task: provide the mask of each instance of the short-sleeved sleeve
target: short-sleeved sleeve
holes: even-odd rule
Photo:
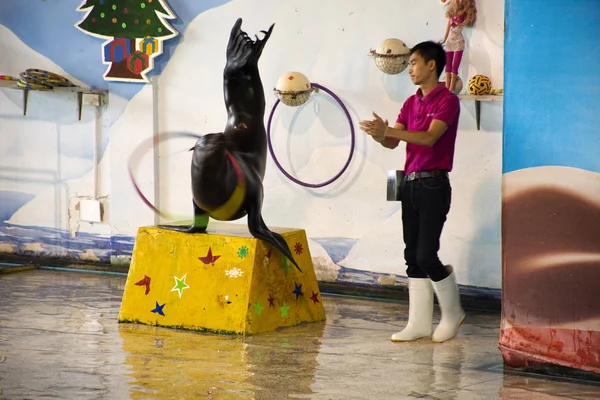
[[[453,124],[455,122],[460,110],[460,102],[459,98],[455,95],[450,95],[445,99],[438,104],[434,113],[433,119],[439,120],[447,124],[448,126]]]
[[[410,99],[408,99],[403,105],[397,118],[396,123],[400,123],[406,127],[408,127],[408,120],[409,116],[408,115],[409,105]]]

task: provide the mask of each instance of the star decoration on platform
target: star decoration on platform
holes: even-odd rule
[[[265,307],[260,304],[260,298],[256,304],[254,304],[255,314],[259,316],[261,316],[261,313],[264,308]]]
[[[288,307],[286,303],[284,300],[284,304],[281,308],[280,306],[281,316],[282,317],[289,317],[288,312],[291,307],[289,305]]]
[[[150,285],[151,281],[150,277],[149,277],[145,275],[144,278],[139,281],[135,283],[135,285],[140,286],[144,286],[146,287],[145,291],[145,295],[147,295],[149,293],[150,289]]]
[[[271,306],[274,307],[274,300],[275,300],[273,296],[271,294],[269,298],[268,299],[270,308]]]
[[[157,313],[163,316],[165,316],[163,309],[166,304],[161,305],[160,306],[158,302],[156,302],[156,307],[152,310],[150,311],[153,313]]]
[[[246,257],[248,254],[248,250],[247,246],[244,245],[239,248],[237,253],[238,257],[242,259]]]
[[[179,297],[181,298],[183,290],[189,288],[190,286],[185,283],[186,275],[188,274],[185,274],[182,278],[178,278],[174,275],[175,283],[176,281],[175,286],[170,290],[173,291],[178,291],[179,293]]]
[[[294,250],[297,255],[299,255],[303,253],[303,247],[301,243],[300,242],[296,242],[295,247],[294,245]]]
[[[227,295],[226,295],[225,298],[227,304],[231,304],[233,303],[229,300],[229,296]]]
[[[292,291],[296,296],[296,300],[298,300],[299,296],[303,295],[302,288],[302,284],[299,285],[294,282],[295,287],[294,291]]]
[[[234,268],[230,270],[226,270],[225,273],[228,277],[233,278],[237,278],[242,276],[243,275],[243,271],[240,269],[236,267],[234,267]]]
[[[291,268],[291,266],[285,256],[282,256],[282,261],[280,265],[280,266],[284,271],[285,276],[287,277],[288,273]]]
[[[315,293],[313,290],[312,292],[313,294],[310,299],[312,300],[314,304],[318,303],[319,301],[318,297],[318,293]]]
[[[218,255],[213,256],[211,247],[210,246],[207,255],[203,257],[199,257],[200,260],[206,265],[210,264],[214,266],[214,263],[222,256]]]

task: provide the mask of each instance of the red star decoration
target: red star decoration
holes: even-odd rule
[[[302,254],[303,250],[303,247],[301,243],[299,242],[297,242],[294,247],[294,250],[297,255],[298,255]]]
[[[315,305],[318,301],[319,303],[318,294],[319,293],[315,293],[313,290],[313,295],[311,297],[311,301],[312,299]]]
[[[207,255],[204,257],[199,257],[200,260],[205,264],[212,264],[214,267],[214,263],[220,258],[220,255],[213,256],[211,247],[210,246]]]
[[[268,300],[269,301],[269,305],[274,307],[275,306],[274,304],[274,300],[275,300],[272,295],[271,295]]]
[[[144,278],[139,281],[135,283],[135,285],[140,286],[144,286],[146,287],[145,291],[145,295],[147,295],[149,293],[150,289],[150,285],[151,281],[150,277],[149,277],[145,275]]]

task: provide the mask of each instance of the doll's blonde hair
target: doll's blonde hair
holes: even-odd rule
[[[451,18],[459,15],[465,13],[466,17],[463,23],[466,26],[471,27],[475,24],[477,9],[476,11],[476,7],[475,0],[449,0],[446,15],[447,18]]]

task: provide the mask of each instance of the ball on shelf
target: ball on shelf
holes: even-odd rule
[[[487,95],[491,93],[492,89],[492,85],[491,80],[487,76],[478,74],[473,76],[469,79],[467,87],[469,94],[474,95]]]
[[[410,50],[402,40],[394,38],[388,38],[378,45],[375,50],[371,50],[370,54],[374,57],[376,66],[383,72],[387,74],[399,74],[407,68],[410,54]]]
[[[454,94],[458,95],[463,89],[463,82],[458,74],[455,83],[455,87],[453,91]]]
[[[298,106],[304,104],[308,99],[312,90],[312,85],[306,76],[299,72],[291,71],[283,74],[278,80],[274,90],[275,95],[280,99],[280,101],[289,106]]]

